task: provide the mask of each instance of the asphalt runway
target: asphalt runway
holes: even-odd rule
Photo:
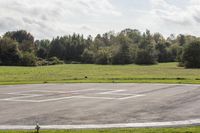
[[[197,125],[200,124],[200,85],[187,85],[165,84],[43,84],[41,85],[26,85],[4,86],[0,86],[0,129],[18,126],[18,128],[24,126],[31,126],[38,122],[42,125],[46,125],[54,127],[59,125],[66,126],[73,125],[74,129],[77,126],[81,127],[81,125],[88,127],[97,127],[101,125],[100,127],[124,127],[135,127],[127,124],[136,124],[136,127],[144,126],[145,127],[154,123],[161,126],[165,126],[182,125],[193,124]],[[121,123],[127,126],[120,126]]]

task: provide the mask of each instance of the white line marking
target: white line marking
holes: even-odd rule
[[[161,127],[174,127],[179,126],[196,125],[200,125],[200,119],[196,119],[192,120],[178,121],[160,122],[156,122],[140,123],[130,123],[112,124],[100,124],[82,125],[46,125],[42,126],[41,124],[41,129],[43,130],[64,129],[62,130],[69,129],[94,129],[111,128],[139,128]],[[35,126],[29,125],[31,126],[21,125],[0,125],[0,130],[34,130],[35,128]]]
[[[95,89],[86,89],[82,90],[70,91],[56,91],[42,90],[33,90],[21,91],[8,93],[5,94],[16,95],[30,95],[32,94],[27,94],[25,93],[36,92],[46,92],[59,93],[68,93],[81,92],[93,90],[97,90]]]
[[[58,98],[51,99],[41,100],[29,100],[15,99],[0,99],[1,100],[5,101],[18,102],[26,102],[39,103],[45,102],[56,101],[61,100],[74,98],[74,96],[70,97],[66,97]]]
[[[95,89],[83,89],[85,90],[68,91],[67,92],[63,91],[55,91],[41,90],[37,90],[23,91],[19,92],[7,93],[8,94],[14,95],[18,95],[17,97],[13,97],[4,99],[0,99],[0,101],[4,101],[19,102],[30,102],[35,103],[48,102],[62,100],[74,98],[94,99],[99,99],[116,100],[124,100],[132,98],[141,97],[145,95],[124,94],[119,94],[119,92],[124,92],[127,90],[100,90],[104,92],[99,93],[95,93],[93,94],[108,95],[112,95],[125,96],[127,97],[118,98],[114,97],[110,97],[100,96],[99,97],[95,96],[89,96],[81,95],[80,91],[81,92],[89,91],[93,90],[97,90]],[[35,92],[39,92],[54,93],[65,94],[72,93],[76,93],[78,94],[75,96],[62,97],[54,98],[50,99],[45,99],[45,95],[48,98],[48,95],[42,94],[43,95],[37,94],[27,94],[31,92],[33,93]],[[26,100],[25,98],[33,98],[35,97],[44,97],[44,100],[35,100],[37,99],[29,100],[28,99]],[[77,93],[78,91],[80,93]],[[91,92],[87,92],[89,93]]]
[[[35,90],[31,90],[29,91],[21,91],[8,93],[6,94],[15,95],[22,94],[32,92],[35,92]],[[26,95],[27,94],[25,94],[25,95]]]
[[[116,99],[116,100],[120,98],[116,98],[106,97],[99,97],[85,96],[76,96],[73,98],[78,98],[91,99],[109,99],[107,100],[112,99]]]
[[[5,99],[0,99],[3,100],[12,100],[26,98],[30,98],[42,96],[44,95],[27,95],[25,96],[13,97]]]
[[[113,91],[109,91],[98,93],[99,94],[114,94],[118,92],[123,92],[127,90],[111,90]]]
[[[124,100],[133,98],[142,97],[146,95],[134,95],[132,96],[120,98],[118,99],[120,100]]]
[[[4,100],[2,101],[15,102],[26,102],[35,103],[39,103],[41,101],[35,100],[26,100],[14,99],[16,100],[12,99],[14,100],[10,99],[12,100]]]
[[[17,96],[15,95],[20,96],[27,96],[27,94],[18,94],[6,93],[2,93],[0,94],[7,95],[14,95]]]
[[[51,99],[41,100],[37,100],[40,102],[46,102],[55,101],[67,99],[75,98],[75,96],[70,96],[72,97],[64,97]]]

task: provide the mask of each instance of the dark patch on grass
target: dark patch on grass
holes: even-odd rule
[[[177,80],[187,80],[184,78],[179,78],[178,76]]]
[[[108,80],[188,80],[185,78],[108,78]]]

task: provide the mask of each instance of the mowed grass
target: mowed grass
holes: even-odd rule
[[[132,129],[108,129],[92,130],[41,130],[40,133],[199,133],[200,131],[200,127],[189,127],[185,128],[148,128]],[[17,130],[19,131],[0,131],[0,133],[37,133],[34,131],[21,131]]]
[[[119,65],[115,66],[111,65],[97,65],[71,64],[51,66],[33,67],[16,67],[0,66],[0,85],[7,84],[22,84],[45,83],[110,83],[114,82],[119,83],[179,83],[200,84],[200,69],[186,69],[177,66],[177,63],[162,63],[158,65],[147,66],[131,65]]]

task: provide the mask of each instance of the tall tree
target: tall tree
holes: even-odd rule
[[[197,41],[193,42],[186,46],[184,49],[182,57],[182,61],[183,65],[187,68],[200,68],[200,41]]]
[[[18,48],[18,43],[15,41],[9,38],[5,38],[7,37],[0,39],[0,65],[20,65],[20,61],[22,57],[22,55]]]

